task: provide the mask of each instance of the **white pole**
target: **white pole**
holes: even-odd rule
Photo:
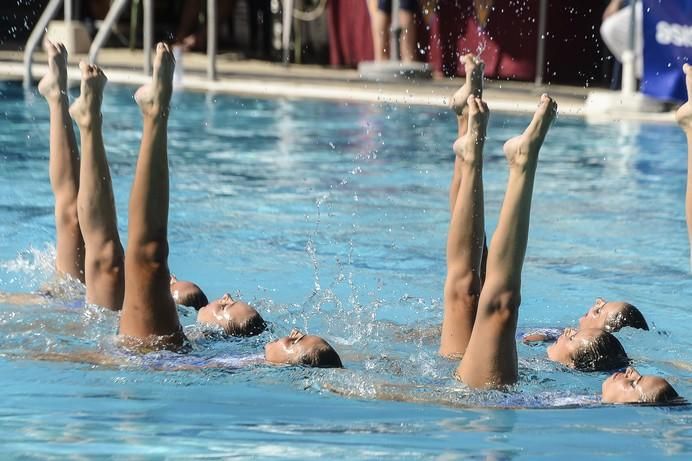
[[[391,17],[389,35],[389,39],[390,61],[400,61],[400,43],[399,39],[401,35],[401,28],[399,18],[399,14],[400,4],[399,0],[393,0],[392,2]]]
[[[145,75],[150,75],[152,70],[152,58],[153,36],[153,0],[143,0],[143,42],[142,47],[144,56],[143,71]]]
[[[216,60],[217,50],[217,40],[218,36],[217,31],[217,0],[207,0],[207,56],[208,60],[207,67],[207,78],[210,80],[216,80],[217,78]]]
[[[37,22],[28,39],[24,51],[24,70],[23,85],[25,89],[29,89],[32,83],[32,62],[33,54],[38,45],[39,42],[42,37],[49,22],[55,15],[63,0],[51,0]]]
[[[64,21],[66,24],[67,30],[70,30],[70,24],[72,20],[73,16],[72,0],[66,0],[64,3]]]
[[[546,36],[547,30],[547,14],[548,4],[547,0],[540,0],[539,11],[539,17],[536,61],[535,84],[539,85],[543,84],[544,75],[545,59]]]
[[[290,58],[290,39],[291,35],[293,18],[292,15],[294,4],[293,0],[283,0],[283,12],[282,16],[283,20],[282,33],[283,59],[284,64],[289,64]]]
[[[636,67],[637,51],[635,50],[636,32],[636,12],[638,0],[633,0],[631,3],[630,28],[628,49],[622,54],[622,95],[630,95],[636,93]]]

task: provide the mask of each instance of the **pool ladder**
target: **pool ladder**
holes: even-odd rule
[[[24,87],[28,88],[32,81],[32,57],[48,24],[54,17],[64,0],[50,0],[29,38],[25,47],[24,58]],[[207,0],[207,78],[212,81],[217,79],[216,59],[217,55],[217,0]],[[89,59],[90,63],[96,63],[98,53],[110,35],[113,27],[130,0],[114,0],[89,50]],[[538,34],[535,85],[542,85],[544,77],[545,46],[548,5],[548,0],[539,0]],[[152,61],[151,57],[153,34],[153,0],[132,0],[143,3],[143,41],[144,57],[143,72],[148,75],[151,71]],[[282,0],[283,6],[282,46],[284,63],[288,64],[289,56],[289,45],[292,26],[294,0]],[[633,84],[633,63],[627,62],[625,74],[629,77],[623,83],[623,91],[631,91]],[[64,5],[64,20],[68,23],[72,20],[73,2],[76,3],[80,0],[65,0]],[[629,42],[630,52],[634,51],[634,14],[632,14]],[[640,0],[633,0],[634,5]]]
[[[68,25],[68,29],[73,16],[73,4],[79,0],[50,0],[29,37],[25,47],[23,63],[24,67],[23,85],[27,89],[32,85],[32,61],[33,55],[49,23],[56,15],[60,6],[64,4],[64,20]],[[113,27],[128,4],[131,0],[114,0],[89,49],[88,58],[90,63],[96,63],[99,52],[111,34]],[[212,81],[217,79],[216,59],[217,55],[217,0],[207,0],[207,17],[211,19],[207,21],[207,78]],[[152,64],[153,26],[153,0],[141,0],[143,7],[143,52],[144,56],[143,71],[146,75],[151,74]]]

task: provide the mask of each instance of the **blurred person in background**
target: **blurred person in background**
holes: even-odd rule
[[[611,0],[603,14],[603,21],[600,28],[601,37],[609,50],[617,60],[618,62],[622,63],[623,53],[629,49],[632,7],[632,0]],[[642,25],[643,19],[642,2],[636,2],[635,15],[634,54],[635,52],[635,72],[638,79],[641,79],[643,71],[643,29]]]
[[[206,45],[206,10],[203,10],[202,0],[187,0],[182,3],[180,18],[174,41],[176,46],[180,46],[186,51],[201,51],[205,49]],[[229,20],[233,13],[235,5],[235,0],[217,0],[217,7],[218,37],[221,43],[226,43],[230,41],[232,35]]]
[[[390,59],[390,31],[392,15],[392,0],[369,0],[369,6],[372,30],[374,50],[374,57],[376,61],[384,61]],[[416,32],[416,17],[419,12],[419,7],[418,0],[399,0],[399,25],[401,29],[400,42],[400,57],[402,62],[411,62],[415,60],[417,39]]]

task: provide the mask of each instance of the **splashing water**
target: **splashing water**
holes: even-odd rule
[[[19,252],[17,256],[14,260],[0,262],[0,268],[10,272],[21,273],[27,275],[42,277],[46,277],[54,274],[56,251],[54,245],[46,244],[44,250],[40,250],[36,248],[32,247],[26,250]]]
[[[479,28],[478,32],[480,37],[475,53],[475,57],[480,60],[483,53],[487,46],[487,35],[485,31],[485,30]]]
[[[12,275],[8,281],[16,286],[19,291],[43,293],[62,299],[76,299],[83,298],[85,293],[83,283],[65,274],[58,274],[55,269],[55,263],[56,251],[53,245],[46,244],[43,250],[32,247],[18,253],[15,259],[0,262],[0,269]]]

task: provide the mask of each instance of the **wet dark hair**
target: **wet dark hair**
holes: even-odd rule
[[[671,385],[666,380],[666,386],[661,389],[660,391],[653,394],[647,395],[643,395],[639,403],[652,404],[669,404],[673,405],[687,403],[679,395]]]
[[[599,335],[589,342],[582,345],[575,351],[572,357],[574,368],[583,371],[605,371],[617,369],[625,367],[629,364],[629,359],[622,345],[616,337],[610,333],[602,330]]]
[[[608,317],[604,326],[604,329],[609,332],[616,332],[625,327],[630,327],[638,329],[649,330],[649,327],[643,315],[639,309],[630,303],[624,303],[624,306],[622,310]]]
[[[325,341],[325,345],[307,353],[300,358],[300,363],[307,366],[323,368],[343,368],[343,365],[339,356],[335,349]]]
[[[232,336],[242,336],[246,337],[251,336],[255,336],[261,333],[266,329],[267,325],[266,323],[259,313],[255,310],[253,314],[244,319],[242,322],[238,322],[231,320],[224,329],[226,333]]]
[[[202,290],[197,285],[193,284],[195,289],[189,291],[182,294],[182,296],[179,292],[177,303],[185,306],[192,307],[198,310],[210,303],[209,302],[208,299]]]

